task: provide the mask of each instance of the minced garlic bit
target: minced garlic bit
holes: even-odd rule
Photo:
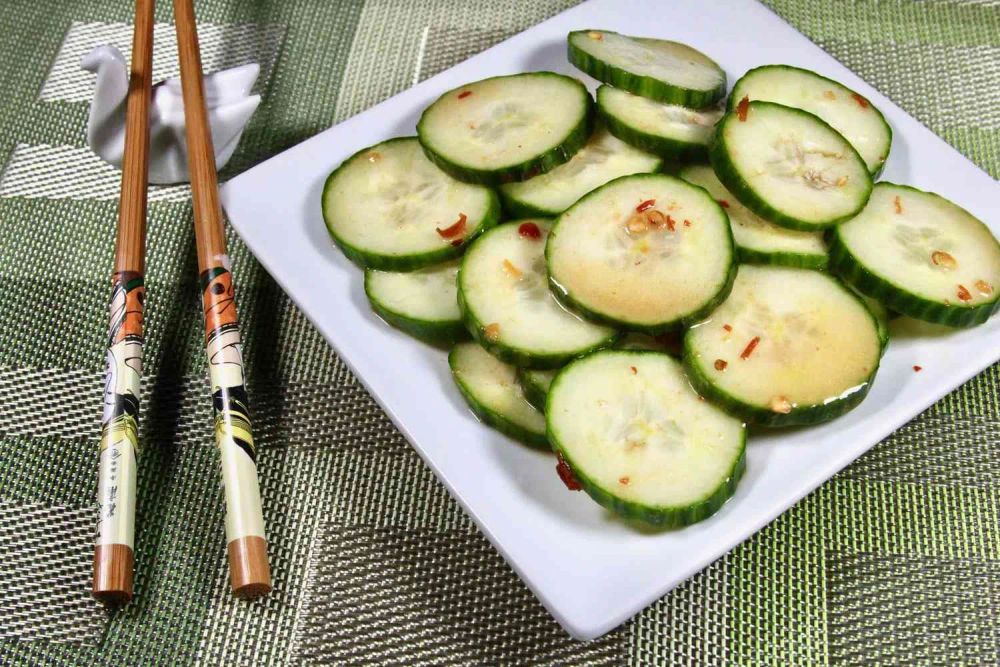
[[[506,272],[515,279],[519,279],[523,276],[523,272],[519,269],[508,259],[503,259],[503,267]]]
[[[594,40],[601,41],[603,40],[603,34],[599,32],[595,31],[591,31],[587,33],[588,37]]]
[[[781,414],[789,414],[792,409],[792,404],[786,397],[778,395],[772,398],[769,404],[770,409],[774,412]]]
[[[849,178],[846,174],[837,179],[836,184],[839,188],[845,186],[848,182]]]
[[[991,296],[994,290],[993,286],[989,283],[983,280],[978,280],[975,282],[975,286],[980,293],[985,296]]]
[[[953,256],[946,252],[942,251],[934,251],[931,256],[931,260],[934,265],[947,269],[953,269],[957,267],[957,262]]]
[[[824,97],[829,100],[833,100],[837,99],[835,93],[831,90],[826,90],[828,91],[824,91],[823,96]]]
[[[372,151],[367,154],[367,160],[371,163],[378,162],[381,158],[381,154],[375,151]]]
[[[972,300],[972,296],[968,289],[963,285],[959,284],[957,290],[957,294],[958,298],[962,301],[967,302]]]
[[[499,339],[500,335],[500,327],[499,323],[492,323],[485,326],[483,330],[483,333],[486,339],[491,342],[495,342]]]

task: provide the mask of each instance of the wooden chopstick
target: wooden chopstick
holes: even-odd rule
[[[252,435],[230,263],[226,248],[213,146],[204,98],[200,52],[192,0],[173,0],[181,73],[197,253],[205,319],[206,347],[213,397],[216,442],[220,452],[226,502],[226,529],[232,590],[237,597],[252,599],[266,594],[272,589],[256,467],[256,450]]]
[[[99,519],[94,558],[92,593],[100,602],[113,605],[129,601],[133,595],[134,555],[133,548],[138,444],[138,420],[143,338],[144,277],[149,147],[149,111],[151,96],[154,0],[137,0],[126,114],[125,136],[115,258],[110,305],[110,323],[101,433],[98,496]]]

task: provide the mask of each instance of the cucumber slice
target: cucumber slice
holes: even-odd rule
[[[882,348],[882,353],[883,357],[888,346],[890,338],[889,323],[892,318],[899,315],[894,315],[879,301],[860,292],[852,286],[852,289],[855,293],[865,304],[869,309],[876,321],[877,325],[877,330]]]
[[[525,398],[535,407],[540,411],[544,412],[548,391],[559,369],[543,370],[522,369],[518,369],[517,376],[524,392]]]
[[[697,110],[674,104],[665,104],[635,95],[603,84],[597,91],[597,112],[604,120],[612,134],[631,145],[672,160],[707,160],[707,147],[714,133],[715,126],[724,112],[718,109]]]
[[[988,227],[965,210],[938,195],[908,187],[883,182],[876,185],[868,205],[857,217],[834,230],[831,241],[831,268],[860,291],[880,301],[890,309],[918,319],[955,327],[968,327],[986,322],[1000,306],[1000,246]]]
[[[546,256],[552,291],[569,306],[579,310],[595,321],[657,335],[704,316],[727,296],[736,270],[732,237],[728,220],[721,207],[703,189],[662,173],[621,177],[585,196],[559,217],[547,241]]]
[[[459,266],[458,261],[409,272],[387,272],[369,269],[365,271],[364,288],[372,308],[380,317],[393,326],[419,339],[436,344],[452,344],[468,337],[457,302],[457,287],[456,283]]]
[[[603,351],[573,362],[557,375],[548,395],[546,417],[551,444],[566,462],[586,492],[599,504],[625,517],[658,526],[679,527],[702,520],[717,511],[733,493],[745,469],[746,430],[741,422],[701,399],[690,386],[678,362],[656,351]]]
[[[832,419],[854,408],[866,395],[879,365],[882,343],[874,316],[853,292],[827,273],[794,268],[742,265],[729,298],[704,321],[688,330],[684,342],[684,362],[695,389],[727,410],[750,423],[772,426],[816,423]]]
[[[573,358],[613,343],[619,335],[615,330],[589,322],[563,308],[556,300],[548,288],[544,256],[545,242],[552,222],[540,220],[525,220],[502,225],[485,234],[472,245],[463,259],[458,279],[458,300],[467,328],[484,348],[502,360],[519,366],[535,368],[557,368]]]
[[[566,162],[586,143],[593,126],[592,99],[583,84],[574,78],[550,72],[533,72],[522,74],[494,77],[465,85],[445,93],[424,111],[417,125],[418,135],[430,159],[449,174],[464,181],[492,185],[530,178]]]
[[[516,369],[491,355],[473,342],[458,343],[449,354],[449,364],[457,386],[471,409],[484,423],[505,434],[530,446],[548,449],[545,420],[542,414],[527,401],[516,377]]]
[[[608,31],[584,30],[568,33],[568,58],[573,65],[598,80],[628,92],[662,102],[696,108],[709,106],[723,97],[726,89],[726,76],[724,70],[700,51],[681,43],[656,39],[632,37]]]
[[[322,206],[325,223],[334,241],[349,259],[362,267],[391,271],[408,271],[450,260],[462,254],[464,245],[485,229],[499,221],[500,210],[498,196],[490,189],[457,181],[434,166],[425,156],[416,137],[394,139],[366,148],[350,157],[327,178],[322,197]]]
[[[828,259],[826,243],[821,232],[800,231],[787,229],[770,223],[756,215],[744,206],[724,187],[709,166],[694,165],[683,168],[679,174],[681,178],[703,188],[722,205],[728,214],[740,261],[746,263],[781,265],[822,270],[826,268]]]
[[[663,163],[660,158],[628,145],[608,132],[604,125],[598,125],[587,144],[581,149],[565,164],[556,167],[551,171],[522,182],[503,184],[499,189],[505,210],[513,217],[556,217],[587,193],[615,178],[629,174],[658,171]]]
[[[755,214],[771,222],[787,228],[808,231],[829,227],[853,217],[864,207],[872,188],[872,179],[866,164],[846,139],[821,119],[805,111],[768,102],[743,102],[721,121],[709,152],[712,165],[721,183]]]
[[[744,97],[754,100],[769,101],[805,110],[818,116],[839,132],[853,145],[874,175],[880,173],[889,154],[892,140],[892,130],[880,111],[860,94],[835,81],[811,71],[786,65],[769,65],[752,69],[736,82],[729,100],[730,108]]]

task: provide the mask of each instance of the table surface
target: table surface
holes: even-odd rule
[[[251,604],[232,601],[228,589],[218,457],[212,440],[188,191],[182,186],[151,190],[146,351],[136,547],[136,601],[120,611],[106,614],[89,599],[98,425],[118,177],[84,148],[92,76],[78,69],[79,57],[96,44],[112,43],[129,52],[131,8],[126,0],[6,0],[0,19],[0,274],[0,663],[281,662],[756,664],[995,662],[1000,648],[1000,462],[1000,366],[994,366],[888,439],[744,544],[610,634],[590,644],[571,641],[493,550],[317,333],[229,231],[260,452],[259,464],[275,581],[271,597]],[[573,4],[568,0],[479,2],[450,0],[206,0],[196,3],[206,70],[258,60],[263,101],[223,179]],[[997,178],[1000,163],[1000,2],[905,1],[812,3],[806,0],[769,0],[770,7]],[[168,2],[159,3],[155,77],[177,74]],[[37,266],[49,266],[47,283],[30,275]]]

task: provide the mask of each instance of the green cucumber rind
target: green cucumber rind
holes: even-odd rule
[[[743,96],[739,94],[741,81],[761,69],[778,69],[791,70],[807,73],[834,84],[849,91],[853,94],[863,98],[869,104],[868,108],[875,112],[888,133],[889,143],[889,149],[876,168],[871,170],[873,180],[877,178],[883,170],[892,146],[893,138],[892,126],[887,122],[883,113],[870,100],[851,88],[840,82],[820,74],[814,71],[785,64],[775,64],[758,66],[747,71],[734,85],[732,93],[727,101],[727,111],[731,111]]]
[[[481,223],[473,233],[464,238],[462,243],[457,246],[447,244],[438,249],[420,253],[405,255],[388,255],[358,248],[340,238],[327,220],[324,205],[326,194],[337,174],[356,157],[371,150],[371,145],[356,152],[342,162],[326,179],[320,201],[325,225],[332,240],[348,259],[360,268],[399,272],[412,271],[455,259],[462,255],[466,246],[480,234],[499,223],[501,216],[501,207],[499,197],[494,190],[488,189],[489,205]],[[375,145],[383,145],[397,141],[412,140],[413,136],[393,138]]]
[[[462,320],[429,320],[416,318],[394,310],[382,304],[370,289],[370,282],[371,270],[365,270],[364,287],[370,306],[375,313],[388,324],[419,340],[436,345],[451,345],[469,339],[469,335]]]
[[[723,133],[725,125],[730,122],[740,122],[735,112],[729,112],[720,121],[709,145],[709,161],[719,180],[741,203],[758,216],[774,224],[790,229],[802,231],[815,231],[833,227],[854,217],[862,210],[868,199],[875,184],[869,177],[867,192],[857,209],[844,215],[818,224],[804,221],[788,215],[773,207],[757,195],[753,189],[741,176],[729,156]],[[750,102],[750,109],[763,106],[778,107],[807,116],[837,133],[831,126],[820,118],[806,111],[783,105],[758,100]],[[854,148],[844,139],[846,146],[862,164],[866,164]]]
[[[566,462],[583,489],[595,502],[622,517],[663,529],[681,528],[701,521],[716,513],[733,495],[746,469],[747,428],[742,429],[741,450],[724,482],[705,497],[683,506],[653,506],[621,499],[605,489],[581,471],[559,439],[551,420],[546,416],[548,440],[552,449]],[[559,372],[554,380],[549,393],[550,398],[556,390],[564,371]],[[666,354],[660,352],[641,350],[628,350],[633,354]]]
[[[869,392],[880,365],[881,356],[889,339],[883,337],[881,326],[877,317],[859,296],[845,286],[841,285],[868,313],[880,344],[879,357],[875,362],[867,378],[851,393],[826,402],[807,406],[796,406],[787,414],[778,413],[766,407],[749,403],[718,387],[710,378],[708,370],[699,363],[692,347],[691,329],[684,335],[682,362],[691,384],[697,392],[730,414],[740,418],[749,424],[772,427],[801,426],[823,423],[841,416],[859,405]]]
[[[526,445],[539,449],[550,450],[547,433],[538,433],[527,428],[492,410],[478,401],[473,393],[460,379],[459,374],[455,372],[455,348],[449,354],[448,361],[455,383],[470,409],[483,423],[500,432]]]
[[[593,107],[593,100],[583,83],[575,78],[553,72],[542,71],[525,73],[515,76],[524,76],[529,75],[558,77],[570,81],[579,86],[582,96],[584,112],[578,122],[559,144],[538,155],[516,164],[496,169],[483,169],[459,163],[435,151],[430,141],[425,138],[422,128],[427,110],[423,112],[417,124],[417,135],[428,159],[449,175],[464,182],[492,186],[514,181],[522,181],[550,170],[569,161],[571,157],[585,145],[593,131],[596,118]],[[469,84],[465,84],[444,93],[440,98],[452,94]]]
[[[696,90],[673,85],[652,77],[635,74],[595,58],[573,44],[572,36],[578,34],[586,34],[589,30],[572,31],[567,35],[568,55],[569,62],[585,73],[602,82],[637,95],[665,103],[675,104],[693,108],[704,108],[710,106],[725,96],[726,88],[725,72],[719,67],[724,76],[719,86],[710,90]],[[612,31],[600,31],[606,33]]]
[[[517,372],[517,378],[523,390],[525,397],[535,408],[544,413],[548,392],[532,381],[525,371],[528,369],[519,368]]]
[[[946,304],[920,296],[899,287],[867,268],[857,260],[840,238],[839,232],[835,229],[830,235],[830,270],[860,292],[882,303],[887,309],[913,318],[956,328],[967,328],[983,324],[1000,309],[1000,292],[996,292],[992,300],[972,306]],[[923,194],[934,194],[907,186],[888,184],[896,187],[905,188]]]
[[[513,196],[503,189],[499,189],[500,198],[506,218],[512,220],[530,218],[551,218],[559,215],[562,211],[551,210],[528,203]]]
[[[610,87],[602,84],[597,91],[597,112],[602,119],[611,134],[622,141],[635,147],[657,155],[664,159],[687,162],[704,161],[708,159],[708,150],[707,145],[694,142],[686,142],[673,138],[644,131],[611,114],[602,103],[602,92]]]
[[[671,332],[698,321],[706,316],[728,297],[734,283],[739,265],[737,252],[730,225],[726,224],[726,228],[731,261],[723,286],[715,296],[698,309],[673,320],[649,325],[632,322],[608,316],[592,309],[578,301],[549,274],[549,282],[550,290],[564,307],[579,314],[592,322],[621,329],[654,335]],[[575,207],[591,197],[599,195],[602,189],[615,183],[619,179],[615,179],[589,193],[576,202]],[[546,263],[549,263],[549,240],[557,233],[559,222],[557,218],[550,232],[545,251]],[[709,197],[728,222],[728,215],[714,199]],[[669,176],[689,187],[698,187],[675,176]],[[637,175],[630,175],[619,178],[632,178]]]
[[[785,251],[768,252],[744,247],[737,243],[736,247],[740,263],[780,266],[824,271],[828,269],[829,257],[825,254],[820,255]]]

